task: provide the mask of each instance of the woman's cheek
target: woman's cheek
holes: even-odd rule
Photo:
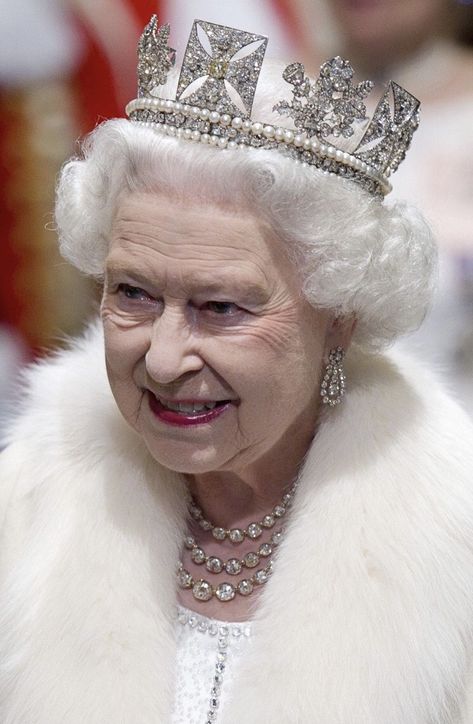
[[[274,358],[275,355],[279,356],[284,348],[285,353],[291,353],[294,348],[299,348],[298,339],[298,328],[291,318],[285,319],[265,319],[260,323],[249,328],[237,338],[243,351],[247,353],[255,353],[257,357],[269,357]]]
[[[143,360],[149,348],[150,340],[149,330],[139,325],[125,326],[115,323],[115,320],[104,320],[105,352],[108,368],[120,374],[120,378],[128,377],[132,380],[135,368],[140,361]]]
[[[137,309],[132,312],[120,308],[113,304],[105,302],[101,307],[101,317],[104,325],[110,325],[126,329],[141,326],[151,326],[155,317],[149,314],[149,310]]]

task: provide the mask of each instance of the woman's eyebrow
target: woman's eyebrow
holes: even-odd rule
[[[182,285],[190,294],[203,295],[216,295],[227,294],[242,297],[256,304],[266,302],[270,295],[270,290],[263,279],[259,280],[243,275],[239,276],[237,271],[220,273],[218,280],[213,276],[209,276],[207,272],[203,273],[193,270],[186,278],[185,274],[182,279]],[[145,272],[138,266],[127,264],[112,259],[107,262],[105,269],[105,278],[110,283],[122,281],[124,277],[146,286],[157,288],[163,285],[158,271],[152,274]]]

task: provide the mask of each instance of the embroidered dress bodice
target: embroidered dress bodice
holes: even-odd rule
[[[176,628],[177,644],[176,686],[172,724],[212,724],[218,721],[233,684],[236,673],[251,645],[251,622],[232,623],[211,619],[197,614],[183,607],[178,607]]]

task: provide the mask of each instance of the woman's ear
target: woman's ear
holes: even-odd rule
[[[328,356],[330,350],[340,347],[346,352],[350,346],[354,332],[356,328],[357,322],[356,316],[354,314],[346,316],[338,315],[334,316],[328,327],[326,339],[325,355]]]

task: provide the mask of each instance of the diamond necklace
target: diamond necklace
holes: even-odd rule
[[[215,597],[222,602],[228,602],[234,600],[237,594],[246,597],[252,594],[256,588],[266,583],[273,571],[274,562],[271,556],[283,537],[283,530],[281,529],[272,534],[269,541],[261,543],[257,552],[251,551],[241,558],[231,558],[225,561],[219,556],[209,556],[192,535],[187,536],[184,541],[184,547],[191,551],[191,558],[196,565],[204,565],[209,573],[218,574],[224,571],[233,576],[239,575],[244,568],[254,569],[259,565],[262,558],[266,559],[266,565],[250,576],[233,583],[226,581],[214,586],[211,582],[202,578],[195,579],[180,561],[177,570],[177,579],[180,589],[191,590],[195,599],[202,602],[208,601]],[[211,531],[214,538],[221,543],[227,538],[233,543],[240,544],[247,538],[253,540],[261,537],[265,529],[270,530],[280,518],[284,517],[292,502],[298,483],[297,479],[278,505],[259,522],[252,522],[244,529],[228,529],[222,526],[216,526],[205,518],[201,509],[192,498],[189,508],[190,516],[206,531]]]
[[[266,583],[273,571],[273,561],[269,560],[267,566],[256,571],[254,575],[248,578],[242,579],[235,584],[225,581],[215,586],[205,579],[194,579],[190,573],[184,568],[181,562],[178,566],[178,584],[183,589],[191,589],[195,599],[202,602],[206,602],[215,597],[222,602],[228,602],[234,599],[237,593],[242,596],[246,597],[252,594],[255,588]]]
[[[191,551],[191,558],[196,565],[201,565],[205,564],[206,569],[211,573],[218,574],[224,571],[231,575],[238,575],[244,567],[252,569],[259,565],[261,558],[268,558],[273,554],[274,548],[278,546],[282,539],[283,533],[282,529],[273,534],[270,542],[260,544],[257,552],[251,551],[245,554],[242,559],[232,557],[225,561],[220,557],[213,555],[207,555],[204,549],[195,540],[192,536],[187,536],[184,543],[185,547]]]
[[[244,529],[240,528],[228,529],[222,526],[218,526],[212,523],[205,518],[201,509],[192,498],[189,507],[189,512],[194,521],[196,521],[204,531],[210,531],[215,539],[219,541],[223,541],[228,538],[233,544],[240,544],[247,538],[254,540],[260,537],[265,529],[271,529],[275,524],[277,520],[284,517],[293,500],[298,484],[298,479],[293,484],[288,492],[283,496],[281,501],[273,508],[271,513],[264,516],[261,521],[251,523]]]

